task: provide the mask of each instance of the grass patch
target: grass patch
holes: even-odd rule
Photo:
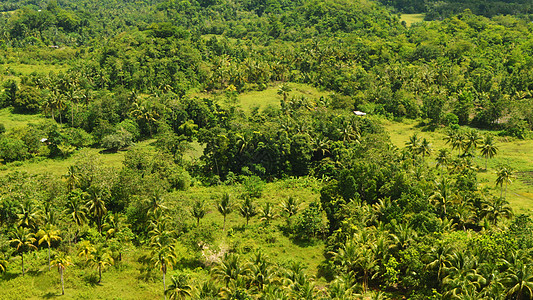
[[[400,18],[401,21],[405,21],[406,25],[409,26],[410,26],[415,23],[423,22],[425,17],[425,14],[402,14]]]
[[[499,167],[505,165],[510,166],[516,173],[517,177],[514,179],[512,184],[508,186],[507,199],[517,214],[522,213],[533,214],[533,140],[521,140],[504,137],[496,137],[496,144],[499,149],[498,153],[494,158],[489,160],[487,166],[487,170],[482,170],[478,174],[478,180],[481,187],[486,187],[490,189],[494,195],[500,196],[500,187],[495,186],[496,178],[496,172]],[[439,130],[432,132],[424,132],[421,128],[417,127],[418,122],[413,120],[406,120],[402,122],[394,122],[383,119],[382,124],[386,129],[390,136],[391,142],[400,149],[404,147],[410,136],[417,133],[420,138],[425,138],[431,143],[433,150],[432,158],[435,158],[436,153],[439,149],[446,148],[452,149],[444,141],[445,134],[444,130]],[[484,169],[485,165],[485,159],[481,157],[478,151],[474,161],[480,169]],[[457,150],[453,150],[453,154],[457,154]]]
[[[0,110],[0,123],[4,124],[5,127],[8,131],[15,128],[25,126],[31,123],[38,124],[44,122],[46,118],[40,114],[16,114],[12,113],[12,108],[5,108]]]

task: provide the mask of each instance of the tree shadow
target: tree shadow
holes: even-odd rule
[[[48,293],[42,296],[42,298],[46,299],[57,298],[55,297],[59,297],[62,295],[59,295],[53,292],[48,292]]]
[[[23,276],[22,275],[21,273],[8,272],[5,272],[0,278],[4,281],[9,281],[19,277],[19,276]]]

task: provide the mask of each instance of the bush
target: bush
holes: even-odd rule
[[[117,151],[121,149],[132,145],[133,143],[132,138],[132,134],[124,129],[122,127],[121,129],[114,133],[109,135],[105,136],[102,141],[102,147],[106,148],[108,150],[116,152]]]
[[[0,158],[5,162],[10,162],[23,160],[29,157],[28,150],[26,146],[21,140],[4,137],[4,138],[0,139]]]
[[[299,240],[310,240],[318,237],[322,237],[325,232],[326,227],[323,221],[322,214],[318,203],[314,202],[308,205],[310,206],[304,210],[299,216],[294,227],[294,232],[296,236]]]

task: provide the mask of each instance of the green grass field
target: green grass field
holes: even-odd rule
[[[0,109],[0,121],[5,127],[6,131],[19,127],[25,126],[29,124],[38,124],[43,122],[47,119],[40,114],[13,114],[11,108]]]
[[[408,27],[415,23],[423,22],[425,17],[425,14],[402,14],[400,18],[401,21],[405,21]]]
[[[481,171],[478,175],[479,182],[482,187],[487,187],[493,190],[493,194],[500,195],[500,188],[495,186],[496,176],[496,171],[499,166],[509,166],[516,171],[517,178],[514,179],[512,184],[508,186],[507,198],[516,213],[533,213],[533,140],[521,140],[504,137],[496,137],[496,144],[499,149],[499,153],[494,158],[489,160],[487,165],[488,169]],[[417,127],[418,122],[413,120],[406,120],[401,123],[385,120],[381,122],[389,133],[392,143],[398,147],[403,148],[410,137],[416,132],[419,137],[428,139],[431,143],[434,151],[433,158],[437,150],[444,148],[450,148],[444,141],[445,134],[443,130],[438,130],[434,132],[425,132]],[[485,159],[478,154],[474,160],[481,169],[485,168]]]

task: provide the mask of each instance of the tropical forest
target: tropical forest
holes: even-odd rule
[[[0,299],[456,299],[533,299],[533,3],[529,0],[111,0],[1,0],[0,5]]]

